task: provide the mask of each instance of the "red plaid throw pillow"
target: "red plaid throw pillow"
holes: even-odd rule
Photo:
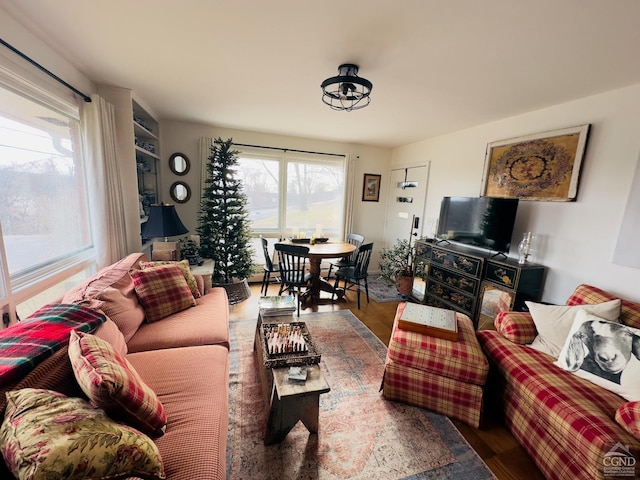
[[[147,268],[142,270],[132,270],[130,274],[133,280],[136,293],[145,311],[145,316],[148,322],[156,321],[195,305],[196,302],[183,275],[182,270],[175,263]]]
[[[145,269],[155,267],[155,266],[173,264],[179,266],[188,285],[194,298],[200,298],[201,296],[200,292],[197,285],[197,281],[191,271],[190,266],[188,260],[183,260],[178,262],[172,261],[160,261],[144,262],[140,262],[141,269]]]
[[[640,401],[636,401],[634,402],[628,402],[619,407],[615,415],[616,421],[626,430],[640,440]]]
[[[167,419],[163,406],[152,389],[141,379],[139,375],[126,359],[114,351],[110,344],[93,335],[71,331],[68,352],[71,364],[78,383],[93,405],[102,409],[114,419],[121,420],[146,434],[158,436],[163,435]]]

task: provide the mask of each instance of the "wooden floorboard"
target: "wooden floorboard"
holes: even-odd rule
[[[454,424],[472,447],[488,466],[499,480],[544,480],[544,477],[526,452],[505,427],[498,413],[487,413],[480,429],[473,428],[461,422],[454,420]],[[382,341],[388,345],[396,309],[398,302],[389,302],[379,303],[372,300],[368,304],[362,294],[361,299],[361,310],[357,309],[356,292],[347,292],[346,298],[334,303],[328,298],[321,298],[320,303],[301,310],[301,322],[307,313],[334,311],[349,309]],[[251,284],[252,296],[246,301],[230,306],[230,315],[232,319],[257,318],[260,293],[260,284]],[[277,293],[278,286],[272,285],[269,292],[272,296]]]

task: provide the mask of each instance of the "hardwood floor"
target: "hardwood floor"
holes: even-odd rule
[[[499,415],[495,413],[486,413],[482,429],[475,429],[455,420],[452,422],[488,466],[499,480],[543,480],[544,477],[528,455],[504,426]],[[346,300],[337,301],[333,305],[329,298],[320,300],[320,304],[301,310],[300,318],[309,313],[349,309],[382,341],[388,346],[394,317],[398,302],[377,303],[372,299],[368,305],[365,298],[361,296],[361,310],[357,309],[356,292],[347,292]],[[251,284],[252,296],[247,300],[236,305],[230,307],[231,320],[257,317],[258,311],[258,300],[260,296],[260,284]],[[277,294],[277,286],[273,285],[269,288],[272,295]]]

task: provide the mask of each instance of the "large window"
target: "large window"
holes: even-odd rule
[[[255,155],[249,156],[241,155],[239,163],[239,175],[243,181],[244,191],[248,198],[248,207],[250,211],[251,228],[254,232],[267,233],[279,233],[281,216],[280,207],[280,201],[281,195],[279,191],[281,163],[276,160]]]
[[[93,253],[87,203],[85,172],[80,135],[79,108],[77,104],[57,97],[44,89],[22,81],[5,70],[0,69],[0,221],[4,246],[0,260],[4,265],[0,290],[5,290],[1,306],[11,305],[11,310],[15,310],[17,304],[50,287],[64,278],[64,271],[69,276],[86,267]],[[7,292],[13,295],[13,299],[7,299]]]
[[[335,238],[343,238],[345,167],[344,157],[340,156],[287,152],[275,153],[241,149],[239,174],[242,179],[248,199],[252,229],[255,234],[262,234],[266,236],[290,236],[295,229],[310,236],[316,233],[320,227],[324,236]]]

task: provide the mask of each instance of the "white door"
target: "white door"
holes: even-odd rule
[[[414,239],[422,236],[424,220],[429,165],[395,169],[391,170],[384,239],[384,247],[390,247],[399,239],[411,239],[412,246]]]

